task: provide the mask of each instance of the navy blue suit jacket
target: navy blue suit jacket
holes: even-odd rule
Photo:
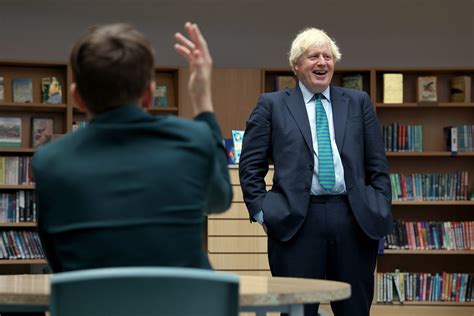
[[[309,204],[314,165],[313,147],[310,126],[301,90],[297,87],[293,89],[285,89],[277,92],[262,94],[247,123],[239,167],[241,184],[245,202],[249,211],[251,220],[256,213],[262,209],[269,236],[282,241],[289,240],[298,230],[304,221]],[[341,157],[349,202],[357,221],[365,233],[373,239],[378,239],[390,232],[392,227],[391,202],[391,189],[388,171],[388,164],[384,150],[384,145],[379,124],[369,97],[365,92],[331,86],[330,90],[336,143]],[[269,159],[274,163],[273,187],[267,192],[264,177],[268,171]]]

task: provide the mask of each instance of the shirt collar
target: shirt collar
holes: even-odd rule
[[[299,82],[299,86],[302,93],[305,104],[306,104],[314,98],[314,93],[313,93],[307,89],[305,85],[300,81]],[[330,101],[330,87],[328,86],[322,93],[322,94],[326,99],[326,100]]]

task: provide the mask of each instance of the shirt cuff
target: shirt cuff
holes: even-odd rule
[[[264,217],[263,210],[260,210],[259,212],[254,215],[254,219],[260,224],[262,225],[264,222]]]

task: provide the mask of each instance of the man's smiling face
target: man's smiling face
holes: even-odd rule
[[[304,54],[300,56],[295,65],[294,69],[299,80],[313,93],[319,93],[325,90],[330,85],[334,72],[335,64],[333,56],[329,45],[322,46],[313,46],[307,49]]]

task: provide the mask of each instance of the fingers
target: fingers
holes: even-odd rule
[[[191,62],[191,54],[190,50],[183,46],[179,44],[175,44],[174,49],[189,62]]]
[[[196,46],[196,47],[202,51],[204,55],[208,55],[209,53],[207,43],[202,34],[197,24],[193,24],[193,23],[188,22],[185,24],[185,28],[188,32],[189,36],[192,41]]]
[[[197,58],[204,58],[205,61],[212,63],[212,60],[208,48],[207,43],[201,33],[197,25],[197,24],[186,22],[184,26],[185,29],[188,34],[188,38],[183,35],[179,32],[175,34],[175,38],[178,43],[175,46],[175,50],[189,62],[196,61]]]
[[[190,50],[192,50],[196,48],[196,46],[195,44],[180,33],[179,32],[175,34],[175,39],[183,46],[189,49]]]
[[[189,62],[191,62],[192,57],[192,53],[195,49],[196,47],[193,43],[180,33],[179,32],[175,34],[175,39],[179,42],[175,44],[175,50]]]

